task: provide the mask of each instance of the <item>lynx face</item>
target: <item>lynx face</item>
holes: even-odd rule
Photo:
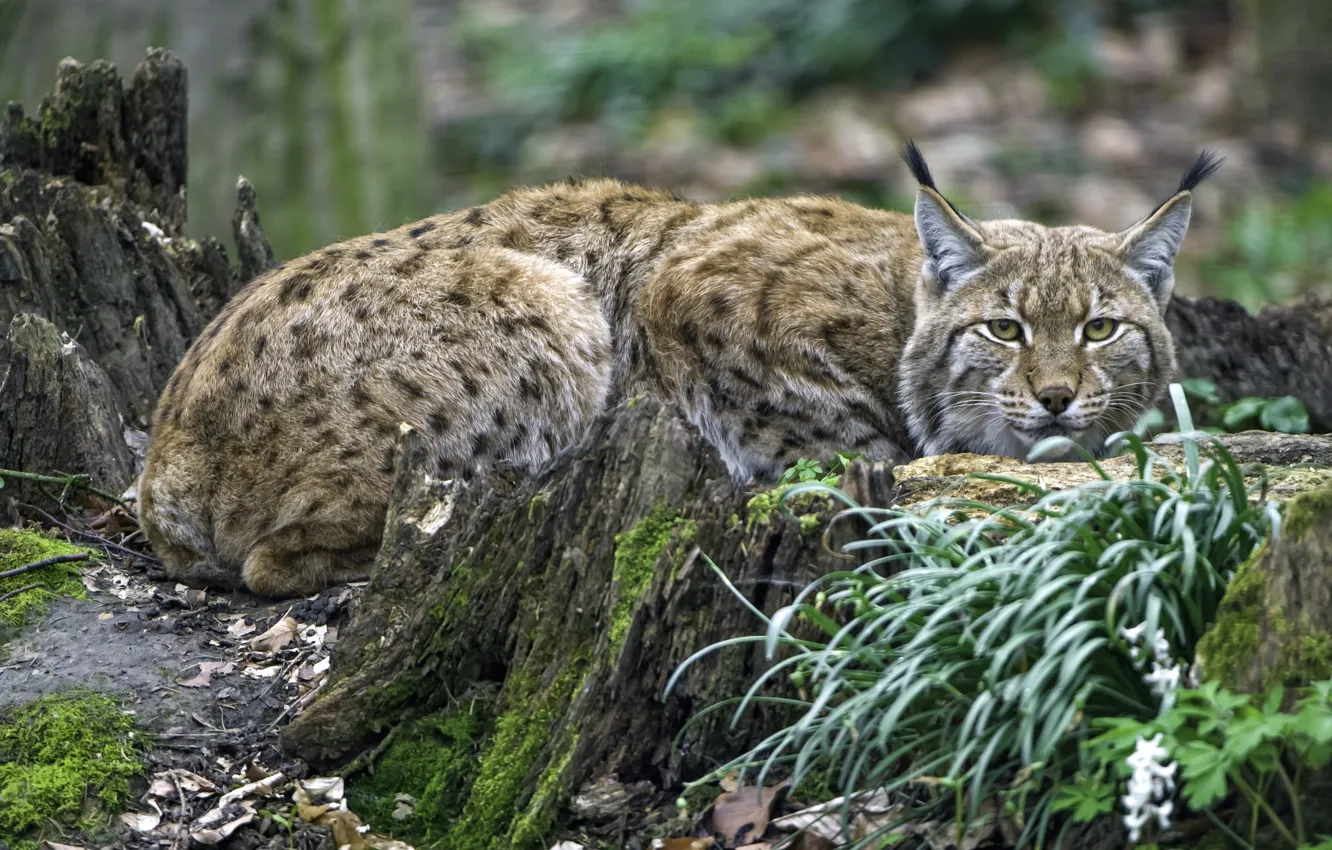
[[[1162,318],[1173,287],[1173,261],[1188,227],[1191,188],[1220,164],[1204,154],[1185,177],[1178,192],[1152,214],[1124,232],[1113,234],[1086,227],[1049,228],[1023,221],[971,222],[935,191],[923,161],[907,156],[922,183],[915,218],[925,257],[918,288],[916,325],[904,353],[901,389],[913,435],[924,454],[965,451],[1023,457],[1041,440],[1055,435],[1070,438],[1094,454],[1105,454],[1107,436],[1131,429],[1138,417],[1160,399],[1177,370],[1172,338]]]

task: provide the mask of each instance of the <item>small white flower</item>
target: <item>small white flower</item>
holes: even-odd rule
[[[1130,644],[1137,644],[1142,637],[1148,624],[1145,621],[1137,626],[1130,628],[1121,627],[1120,633]]]
[[[1160,829],[1169,828],[1174,803],[1164,797],[1174,790],[1174,776],[1178,763],[1162,764],[1162,760],[1168,757],[1169,753],[1161,744],[1162,734],[1158,733],[1150,740],[1138,739],[1133,753],[1125,760],[1132,770],[1127,786],[1127,793],[1119,799],[1125,810],[1123,821],[1131,842],[1137,842],[1141,837],[1141,829],[1151,818],[1155,818]]]

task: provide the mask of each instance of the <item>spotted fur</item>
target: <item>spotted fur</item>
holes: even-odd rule
[[[265,274],[238,294],[192,345],[159,399],[139,497],[143,527],[172,577],[195,584],[240,585],[270,595],[305,594],[364,573],[382,534],[398,425],[408,422],[428,440],[439,476],[466,478],[498,462],[530,473],[578,438],[590,418],[629,394],[648,391],[680,406],[740,478],[772,479],[795,459],[853,449],[891,462],[954,449],[1019,455],[1043,434],[1067,433],[1093,449],[1158,396],[1175,363],[1161,315],[1172,283],[1168,269],[1188,221],[1189,190],[1211,169],[1202,159],[1174,197],[1125,233],[970,220],[940,195],[915,146],[906,155],[921,184],[914,217],[812,196],[702,204],[612,180],[573,181],[511,192],[487,203],[327,247]],[[1091,318],[1117,318],[1117,337],[1090,346],[1081,335]],[[1008,316],[1026,335],[1017,343],[995,340],[985,324]],[[1044,391],[1061,388],[1057,415],[1039,401]]]

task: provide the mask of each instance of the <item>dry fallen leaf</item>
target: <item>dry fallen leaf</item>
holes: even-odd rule
[[[338,848],[350,848],[350,850],[363,850],[367,847],[364,837],[359,830],[361,824],[356,815],[346,810],[331,810],[316,821],[316,825],[330,825]]]
[[[256,816],[252,811],[233,820],[218,828],[206,828],[191,832],[190,839],[194,842],[205,845],[215,845],[225,840],[240,827],[253,821]]]
[[[247,645],[253,650],[275,654],[280,651],[295,640],[298,627],[297,621],[288,614],[280,618],[276,623],[263,633],[249,640]]]
[[[272,678],[278,675],[283,667],[279,664],[264,667],[248,666],[242,671],[243,675],[253,678],[260,679],[265,679]]]
[[[652,846],[653,850],[708,850],[716,845],[715,839],[711,836],[703,838],[684,838],[654,839]]]
[[[298,792],[293,796],[299,799],[302,794],[307,795],[311,803],[321,800],[334,801],[341,800],[345,794],[345,784],[341,777],[313,777],[300,781]]]
[[[161,824],[162,816],[161,809],[149,799],[149,803],[156,811],[152,813],[124,813],[120,815],[121,822],[131,829],[140,832],[150,832],[156,829]]]
[[[843,809],[846,797],[839,797],[772,821],[774,828],[787,832],[806,830],[838,845],[848,843],[853,839],[844,832]],[[851,832],[856,832],[866,823],[889,824],[902,813],[900,806],[891,804],[886,792],[878,790],[870,794],[861,794],[852,800],[849,811]]]
[[[286,780],[283,772],[277,772],[263,779],[246,784],[227,793],[220,797],[218,803],[218,809],[222,808],[231,803],[252,796],[271,796],[276,793],[279,786]]]
[[[762,788],[742,786],[719,795],[714,802],[711,817],[713,832],[720,836],[724,847],[735,847],[755,842],[766,831],[774,804],[784,795],[789,785],[785,782],[780,785]]]
[[[302,803],[296,803],[296,812],[300,820],[310,823],[314,823],[330,809],[330,804],[323,804],[318,806]]]
[[[243,616],[240,616],[228,626],[227,631],[231,636],[239,638],[253,633],[256,629],[255,624],[251,622]]]
[[[179,683],[182,687],[199,688],[205,688],[211,686],[211,679],[213,675],[224,676],[232,672],[234,668],[234,663],[229,661],[206,661],[199,663],[199,672],[192,678]]]
[[[81,846],[64,844],[48,841],[42,841],[38,850],[86,850]]]

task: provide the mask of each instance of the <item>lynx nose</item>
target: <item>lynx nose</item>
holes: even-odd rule
[[[1062,414],[1068,407],[1074,397],[1074,391],[1067,385],[1045,387],[1035,396],[1048,412],[1055,416]]]

